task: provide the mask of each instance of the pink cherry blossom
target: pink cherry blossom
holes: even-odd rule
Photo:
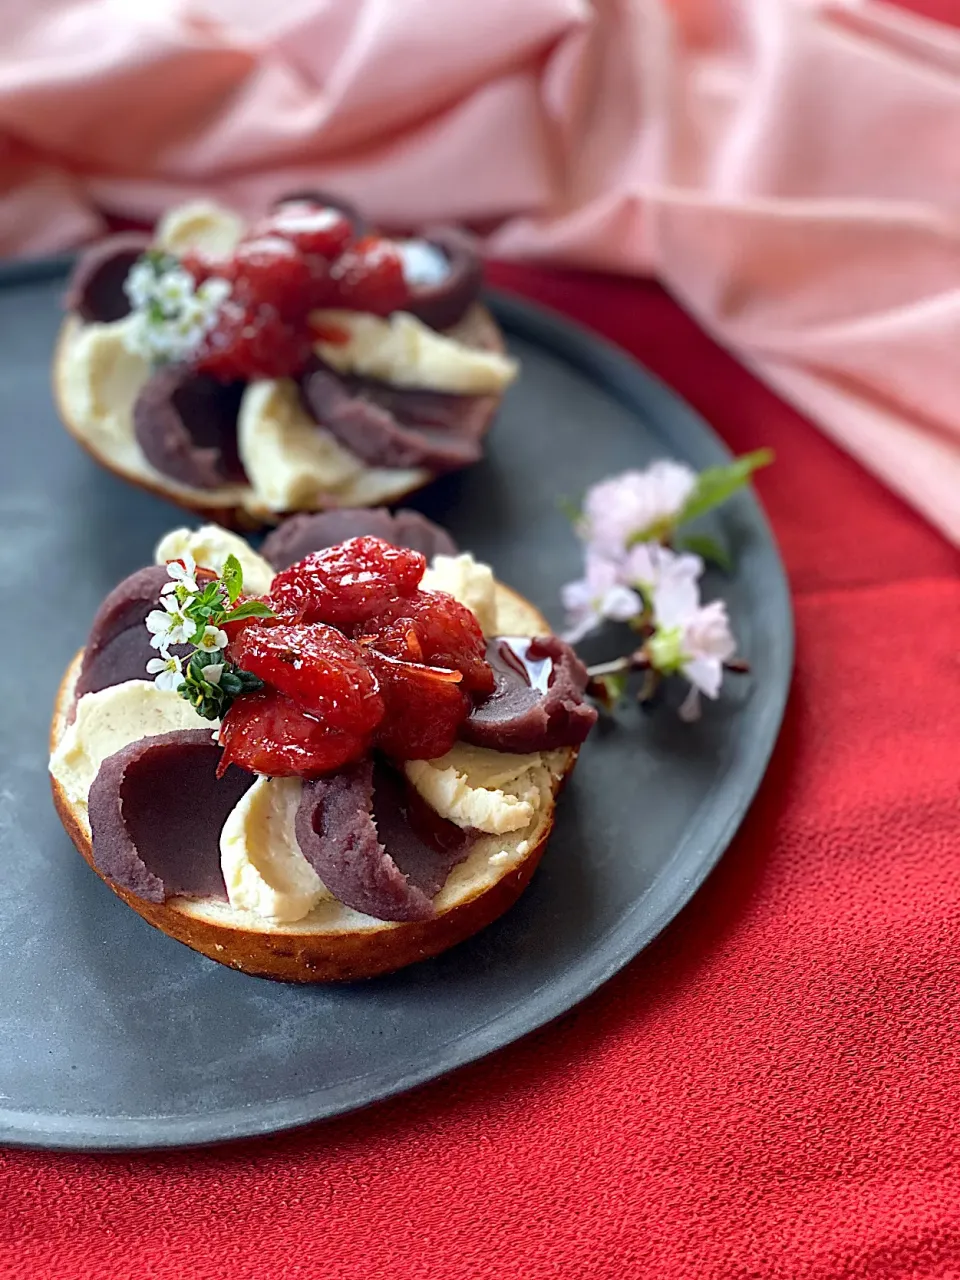
[[[644,470],[630,470],[592,486],[585,496],[580,534],[593,549],[614,559],[625,554],[632,540],[649,535],[660,526],[673,523],[680,514],[697,482],[697,474],[686,465],[662,459]]]
[[[716,699],[722,683],[724,665],[736,652],[736,642],[732,633],[725,603],[719,599],[701,606],[696,580],[674,577],[661,583],[653,592],[654,634],[648,646],[654,665],[665,674],[680,673],[691,683],[691,691],[680,710],[686,720],[696,719],[699,714],[699,694]]]
[[[574,644],[604,620],[627,621],[643,612],[643,603],[639,595],[622,582],[618,567],[613,561],[588,550],[585,559],[585,577],[567,584],[561,590],[561,597],[568,616],[568,629],[564,637]]]
[[[620,579],[649,597],[657,587],[666,582],[696,582],[703,572],[704,564],[699,556],[691,554],[678,554],[656,542],[642,542],[632,547],[620,563]]]

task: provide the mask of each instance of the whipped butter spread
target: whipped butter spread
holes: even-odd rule
[[[363,462],[338,442],[331,433],[321,428],[302,406],[296,385],[289,379],[251,381],[244,391],[238,419],[238,442],[240,457],[255,494],[272,511],[293,511],[318,507],[324,496],[344,489],[365,470]]]
[[[431,329],[416,317],[406,312],[396,312],[385,318],[366,313],[336,310],[318,310],[310,316],[320,327],[340,331],[347,340],[340,342],[321,341],[315,344],[316,353],[337,372],[373,378],[400,387],[469,395],[500,394],[516,377],[520,368],[515,360],[503,354],[469,347],[455,338]]]
[[[245,232],[245,224],[239,215],[211,201],[197,200],[174,208],[162,217],[154,232],[154,241],[157,247],[178,256],[190,251],[196,251],[215,259],[229,256]]]
[[[476,617],[484,634],[489,636],[497,633],[497,613],[496,584],[491,567],[475,560],[471,553],[464,553],[456,556],[436,555],[421,580],[421,589],[445,592],[472,611]]]
[[[231,554],[238,560],[243,571],[244,591],[249,595],[263,595],[267,593],[275,573],[273,566],[251,548],[244,539],[217,525],[206,525],[194,530],[183,527],[172,530],[159,541],[154,551],[154,562],[159,565],[182,558],[186,552],[193,556],[196,565],[210,569],[221,574],[227,559]]]
[[[405,774],[418,792],[435,811],[458,826],[491,834],[505,834],[529,826],[540,806],[541,796],[534,774],[542,765],[541,754],[513,755],[457,743],[446,755],[433,761],[411,760],[404,763]]]
[[[223,826],[220,839],[221,867],[230,904],[235,908],[249,910],[261,918],[287,924],[302,919],[323,899],[332,897],[300,850],[294,826],[302,790],[302,779],[260,777],[237,804]]]

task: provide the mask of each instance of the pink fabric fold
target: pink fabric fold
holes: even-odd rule
[[[151,220],[180,199],[210,193],[252,214],[290,187],[314,182],[353,197],[388,227],[455,218],[484,230],[491,255],[657,276],[716,338],[960,544],[960,44],[960,33],[876,2],[805,0],[407,0],[157,0],[147,7],[116,0],[7,0],[0,40],[0,253],[38,253],[78,242],[102,229],[104,214]]]

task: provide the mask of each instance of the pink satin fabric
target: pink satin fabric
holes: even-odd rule
[[[351,196],[386,226],[460,218],[485,231],[490,254],[657,276],[703,325],[771,385],[960,544],[960,33],[880,4],[813,0],[228,0],[6,0],[0,37],[0,254],[42,253],[94,235],[104,212],[151,221],[169,204],[204,193],[252,213],[294,185],[319,184]]]

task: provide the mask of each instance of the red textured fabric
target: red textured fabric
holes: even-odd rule
[[[24,1280],[167,1277],[257,1280],[274,1277],[577,1280],[800,1280],[960,1277],[960,879],[958,681],[960,594],[956,554],[912,513],[723,354],[653,285],[508,269],[496,277],[590,324],[628,348],[687,397],[737,451],[773,444],[779,463],[758,479],[792,579],[798,630],[797,672],[784,730],[766,781],[742,831],[703,890],[658,941],[596,996],[551,1027],[445,1080],[355,1116],[283,1137],[194,1153],[100,1157],[10,1151],[0,1154],[0,1275]]]

